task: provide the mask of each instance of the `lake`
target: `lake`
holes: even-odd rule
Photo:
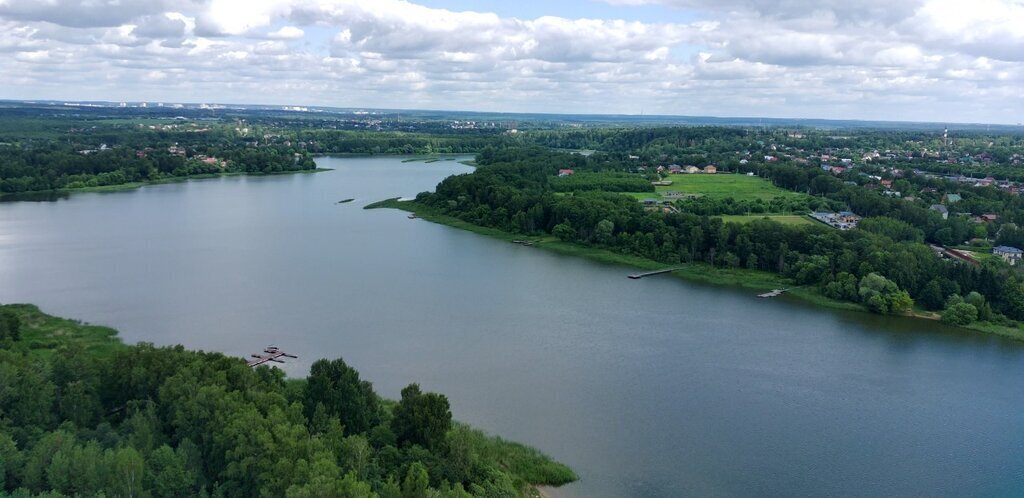
[[[318,357],[342,357],[391,399],[410,381],[448,395],[456,418],[500,436],[533,445],[577,470],[582,480],[556,492],[565,497],[665,497],[685,495],[1002,496],[1024,494],[1024,343],[946,328],[936,323],[819,309],[788,299],[756,299],[751,291],[695,284],[665,276],[629,281],[629,269],[549,253],[426,222],[397,211],[360,209],[372,201],[431,190],[444,176],[472,171],[454,161],[404,163],[395,157],[318,159],[324,173],[261,177],[236,177],[152,186],[124,192],[76,194],[54,202],[0,203],[0,302],[32,302],[48,313],[114,326],[127,342],[148,341],[247,356],[272,343],[301,357],[283,366],[290,375],[303,376]]]

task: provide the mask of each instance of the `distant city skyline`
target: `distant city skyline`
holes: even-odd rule
[[[835,0],[589,0],[502,2],[491,0],[327,0],[313,4],[296,0],[200,0],[185,2],[133,0],[66,1],[0,0],[0,99],[208,103],[538,113],[759,117],[1012,124],[1024,121],[1024,13],[1022,0],[867,0],[855,2]]]

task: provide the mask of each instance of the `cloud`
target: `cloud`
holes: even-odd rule
[[[104,0],[0,0],[0,97],[224,101],[261,103],[536,111],[740,115],[921,119],[1017,122],[1024,111],[1024,68],[1024,6],[1017,0],[977,0],[968,4],[955,0],[605,0],[621,4],[659,4],[679,9],[693,22],[649,22],[581,16],[522,18],[430,7],[404,0],[186,0],[170,1]]]

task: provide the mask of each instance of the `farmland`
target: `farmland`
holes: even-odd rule
[[[782,189],[759,177],[733,174],[719,174],[713,175],[694,174],[690,175],[672,175],[666,178],[674,183],[667,186],[657,186],[655,194],[647,193],[639,193],[631,194],[639,199],[654,198],[663,199],[668,192],[680,192],[685,194],[717,199],[733,198],[739,200],[762,200],[767,201],[777,197],[796,198],[805,195]]]

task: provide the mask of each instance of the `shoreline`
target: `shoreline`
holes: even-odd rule
[[[506,232],[492,228],[479,226],[439,212],[413,201],[399,201],[397,197],[368,204],[364,209],[389,208],[409,212],[428,221],[511,242],[518,239],[528,239],[533,242],[533,246],[561,254],[583,257],[600,263],[621,265],[644,270],[658,270],[670,265],[661,262],[615,252],[605,249],[585,246],[561,241],[551,235],[531,236]],[[807,303],[829,309],[870,313],[861,304],[834,300],[823,295],[814,288],[794,285],[792,281],[776,274],[757,270],[717,268],[705,263],[682,263],[680,269],[670,272],[673,277],[707,284],[763,291],[780,288],[787,288],[787,294]],[[974,332],[995,335],[1018,341],[1024,341],[1024,330],[983,322],[976,322],[968,326],[957,328]],[[891,316],[938,322],[941,313],[918,310]]]
[[[63,197],[78,193],[98,193],[128,191],[148,186],[179,183],[195,180],[203,180],[241,176],[251,176],[255,177],[300,174],[313,174],[334,170],[330,168],[317,168],[310,170],[303,170],[272,172],[268,173],[258,172],[231,172],[174,177],[138,182],[134,182],[112,185],[66,189],[40,190],[20,192],[0,193],[0,201],[39,200],[46,196],[58,196]]]

